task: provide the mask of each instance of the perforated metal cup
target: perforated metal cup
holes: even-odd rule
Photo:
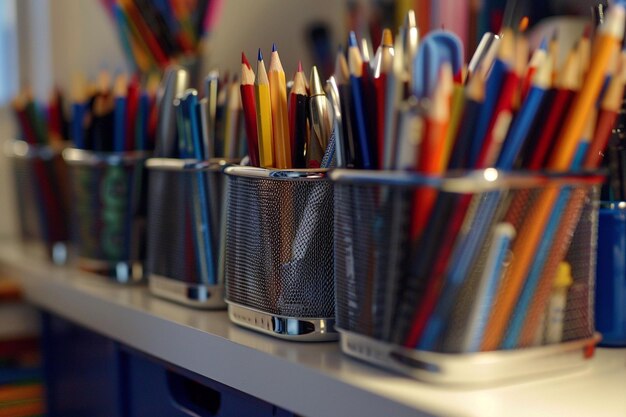
[[[121,283],[133,283],[143,280],[143,262],[145,255],[145,199],[146,188],[144,170],[144,163],[148,156],[147,152],[100,153],[76,149],[66,149],[63,153],[63,157],[70,167],[73,211],[72,222],[72,237],[76,244],[79,267],[91,271],[108,275]]]
[[[219,273],[221,264],[220,251],[224,179],[223,168],[238,161],[215,159],[208,161],[187,160],[167,158],[151,158],[146,163],[150,178],[148,198],[148,235],[146,268],[151,292],[162,297],[196,307],[213,308],[225,308],[223,297],[223,275]]]
[[[573,283],[568,289],[561,341],[586,339],[593,336],[593,292],[597,219],[597,186],[604,179],[594,173],[575,175],[507,174],[492,170],[463,173],[445,178],[429,178],[410,173],[336,170],[330,175],[335,184],[335,268],[337,295],[337,324],[340,329],[392,345],[427,351],[449,353],[485,351],[483,341],[491,336],[487,330],[491,312],[504,299],[503,288],[511,287],[513,271],[525,264],[524,283],[512,300],[512,306],[502,339],[495,349],[513,349],[546,344],[542,331],[558,265],[565,260],[571,265]],[[434,196],[434,204],[422,229],[415,230],[416,213],[424,207],[424,195]],[[529,244],[534,234],[540,238],[528,264],[522,262],[521,246]],[[538,218],[549,219],[538,235],[531,232]],[[548,200],[552,202],[549,216],[539,215]]]
[[[5,153],[12,163],[20,233],[25,248],[30,253],[44,254],[57,264],[64,264],[68,258],[69,227],[68,222],[68,205],[69,198],[67,186],[68,177],[67,168],[61,156],[62,151],[66,145],[49,146],[30,145],[20,139],[5,143]]]
[[[280,337],[302,340],[327,340],[336,338],[334,331],[333,227],[333,188],[325,170],[271,170],[239,166],[227,168],[225,263],[226,295],[231,319],[239,324]]]

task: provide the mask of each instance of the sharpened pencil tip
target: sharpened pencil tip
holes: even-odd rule
[[[250,65],[248,60],[246,56],[245,57],[245,52],[244,54],[243,50],[241,55],[242,57],[242,64],[245,64],[249,69],[250,67]]]
[[[297,72],[303,72],[303,69],[301,61],[298,61],[298,68]]]
[[[355,32],[354,31],[350,31],[348,43],[349,45],[349,47],[358,47],[358,44]]]
[[[263,58],[262,53],[260,47],[258,50],[258,61],[263,61]]]
[[[277,52],[277,48],[275,43],[273,43],[272,46],[272,52]]]
[[[382,40],[381,44],[385,46],[393,47],[393,36],[391,30],[387,28],[386,27],[383,31],[382,36]]]
[[[548,42],[547,37],[544,36],[540,44],[539,49],[546,50],[547,50],[547,44]]]

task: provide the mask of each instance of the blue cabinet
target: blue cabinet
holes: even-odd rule
[[[253,417],[294,417],[294,414],[237,390],[149,356],[53,315],[43,313],[43,331],[44,369],[50,417]]]

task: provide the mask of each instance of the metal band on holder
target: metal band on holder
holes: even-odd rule
[[[602,337],[596,332],[592,337],[563,343],[522,349],[460,354],[455,355],[409,349],[381,341],[353,332],[338,329],[341,335],[341,350],[350,356],[390,369],[426,382],[440,384],[466,386],[488,385],[527,378],[583,369],[588,364],[587,357]]]
[[[232,166],[225,169],[225,174],[243,177],[258,178],[284,179],[295,180],[315,180],[328,179],[329,169],[292,169],[288,170],[284,169],[271,169],[243,166]]]
[[[304,318],[286,317],[267,313],[227,301],[230,320],[239,325],[286,340],[297,341],[334,341],[338,339],[339,335],[335,329],[335,318]]]
[[[68,148],[63,151],[63,157],[66,162],[71,165],[94,165],[101,164],[114,165],[122,163],[133,163],[138,160],[146,159],[151,153],[144,151],[114,152],[98,152],[90,151],[74,148]]]
[[[222,309],[226,307],[223,294],[224,290],[223,285],[208,285],[188,283],[152,274],[149,277],[149,290],[155,295],[190,306],[203,308]]]
[[[330,172],[329,177],[338,184],[374,185],[382,186],[383,185],[403,187],[429,187],[436,188],[442,191],[460,193],[474,193],[498,190],[505,188],[513,189],[538,187],[544,185],[559,186],[589,184],[601,184],[604,180],[604,175],[597,171],[583,171],[578,173],[536,172],[517,172],[513,174],[492,168],[483,170],[467,171],[455,173],[454,171],[443,177],[428,176],[410,172],[388,171],[356,170],[337,169]]]

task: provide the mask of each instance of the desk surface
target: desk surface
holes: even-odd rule
[[[152,297],[144,286],[124,287],[110,282],[105,278],[65,267],[55,267],[44,261],[28,257],[14,244],[0,243],[0,265],[3,271],[22,284],[25,296],[31,303],[137,349],[305,416],[373,416],[464,416],[468,417],[525,416],[626,416],[626,350],[598,349],[596,356],[585,369],[572,373],[494,388],[472,389],[453,389],[425,384],[369,366],[342,355],[336,343],[305,344],[278,340],[237,327],[229,322],[226,312],[207,312],[190,309]]]

